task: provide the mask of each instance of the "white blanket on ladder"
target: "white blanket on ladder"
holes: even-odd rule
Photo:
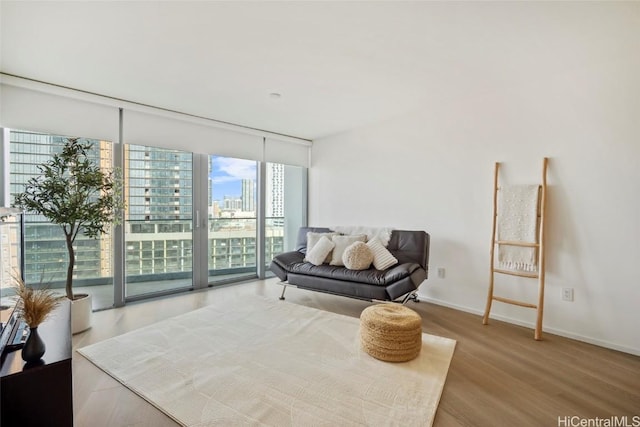
[[[526,242],[533,243],[537,242],[537,222],[539,191],[539,185],[502,186],[499,191],[497,227],[497,240]],[[508,245],[498,245],[498,264],[500,268],[512,270],[537,271],[537,252],[536,248],[514,246]]]

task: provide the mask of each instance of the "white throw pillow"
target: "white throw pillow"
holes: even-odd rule
[[[305,260],[317,266],[323,264],[325,260],[334,248],[335,244],[325,236],[322,236],[319,240],[307,254]]]
[[[340,235],[336,232],[307,232],[307,238],[306,253],[308,254],[323,236],[325,236],[330,240],[335,235]],[[331,256],[328,256],[324,263],[329,263],[331,260]],[[305,255],[304,261],[309,261]]]
[[[331,238],[335,246],[333,250],[332,257],[329,265],[339,266],[343,266],[345,265],[342,259],[343,254],[347,247],[356,242],[366,242],[366,235],[350,235],[342,236],[338,235]]]
[[[381,244],[379,240],[374,238],[367,243],[373,254],[374,258],[373,263],[374,267],[378,270],[385,270],[390,267],[398,263],[398,260]]]
[[[356,270],[365,270],[369,268],[373,261],[373,254],[370,248],[363,242],[358,241],[347,247],[343,254],[343,263],[347,269]]]

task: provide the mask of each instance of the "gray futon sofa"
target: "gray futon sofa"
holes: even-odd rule
[[[291,285],[299,288],[339,295],[371,301],[395,301],[405,303],[410,300],[418,301],[416,292],[421,283],[426,279],[428,274],[429,234],[423,231],[393,230],[387,248],[398,260],[397,264],[385,270],[376,270],[373,266],[365,270],[351,270],[345,267],[326,264],[316,265],[304,261],[306,250],[307,232],[330,232],[330,228],[303,227],[299,230],[296,250],[274,256],[269,269],[279,277],[284,288],[280,299],[284,299],[284,294],[287,286]]]

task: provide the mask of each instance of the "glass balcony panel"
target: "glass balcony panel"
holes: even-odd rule
[[[217,156],[209,156],[209,187],[208,192],[210,196],[208,214],[209,225],[208,236],[208,273],[209,283],[216,284],[225,282],[235,278],[256,276],[256,257],[250,258],[243,256],[246,250],[247,242],[255,242],[257,237],[256,196],[257,162]]]
[[[129,208],[125,229],[125,247],[127,248],[126,297],[132,297],[166,291],[192,287],[192,200],[191,195],[193,168],[192,154],[164,149],[134,145],[125,145],[125,184],[128,190],[124,194],[137,195],[128,201]],[[179,208],[176,212],[175,197],[176,192],[181,195]],[[174,176],[177,171],[183,179],[176,181]],[[133,262],[137,256],[139,262]]]
[[[24,248],[25,266],[24,274],[26,283],[35,287],[46,286],[63,295],[67,272],[68,256],[64,234],[60,226],[49,222],[44,216],[26,213],[25,218]],[[112,234],[104,234],[96,240],[88,238],[80,233],[75,240],[76,255],[73,286],[74,293],[88,293],[92,295],[93,309],[99,309],[113,306],[113,277]],[[9,157],[9,183],[11,203],[17,193],[23,192],[29,179],[42,175],[38,167],[52,158],[55,153],[60,153],[68,137],[11,129],[9,133],[8,149]],[[90,160],[106,169],[110,169],[113,163],[113,143],[106,141],[82,138],[81,141],[92,145],[87,154]]]

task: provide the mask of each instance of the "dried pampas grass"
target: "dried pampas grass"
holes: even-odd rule
[[[14,277],[17,283],[16,294],[22,303],[18,306],[23,319],[30,328],[35,328],[45,321],[49,315],[60,303],[63,297],[48,289],[34,289],[26,285],[22,279],[18,277]]]

